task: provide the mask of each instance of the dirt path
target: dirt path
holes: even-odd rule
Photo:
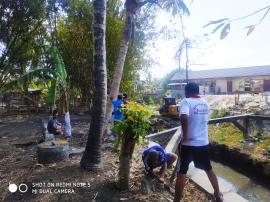
[[[0,122],[0,200],[13,202],[18,201],[25,201],[29,202],[40,201],[104,201],[112,202],[121,201],[173,201],[173,195],[165,189],[148,194],[141,192],[141,183],[143,176],[143,166],[141,160],[141,152],[143,149],[143,145],[137,147],[135,151],[131,171],[130,192],[122,192],[118,190],[116,184],[118,165],[118,155],[115,149],[108,143],[103,143],[102,154],[104,167],[102,171],[95,173],[86,172],[81,170],[79,166],[81,155],[74,156],[66,161],[61,162],[44,166],[37,163],[36,156],[36,146],[41,138],[41,116],[21,117],[7,117]],[[74,139],[71,146],[80,147],[84,147],[87,139],[87,132],[89,128],[89,117],[85,116],[74,116],[72,122]],[[190,182],[185,191],[184,201],[192,202],[193,201],[210,201],[210,197]],[[17,192],[12,195],[8,190],[9,183],[20,184],[25,183],[29,188],[26,193]],[[61,191],[71,193],[58,193]]]

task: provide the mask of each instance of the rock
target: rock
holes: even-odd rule
[[[77,148],[73,147],[69,149],[69,157],[72,158],[74,156],[82,154],[85,150],[85,148]]]
[[[141,185],[141,191],[144,193],[150,194],[153,191],[155,191],[155,184],[154,186],[155,182],[154,184],[155,179],[148,175],[145,175],[142,180]]]
[[[21,161],[21,159],[22,158],[18,157],[17,156],[16,161]]]
[[[113,177],[114,176],[114,172],[110,170],[106,172],[105,175],[105,176],[109,177]]]
[[[38,164],[35,164],[33,168],[35,169],[39,169],[45,166],[41,165],[43,164],[36,163]]]

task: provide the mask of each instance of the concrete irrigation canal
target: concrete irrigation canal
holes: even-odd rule
[[[230,163],[226,165],[226,161],[219,163],[212,161],[212,165],[218,177],[219,182],[221,191],[224,196],[224,201],[231,202],[237,201],[238,202],[244,201],[259,202],[269,202],[270,198],[270,192],[269,185],[270,185],[268,180],[268,184],[261,184],[262,180],[261,180],[259,175],[252,175],[255,173],[247,173],[243,174],[229,167]],[[147,136],[149,141],[149,145],[159,144],[166,148],[166,152],[176,152],[177,146],[181,138],[181,127],[177,127]],[[250,119],[269,120],[269,117],[261,116],[256,116],[249,114],[243,115],[223,118],[219,119],[213,119],[209,121],[210,124],[214,124],[222,122],[233,122],[235,126],[239,128],[246,135],[248,135],[248,124]],[[208,193],[213,195],[213,190],[205,172],[194,167],[192,162],[189,167],[188,178]],[[223,156],[229,155],[226,153],[219,154]],[[239,120],[243,120],[243,125],[240,124]],[[173,189],[174,183],[169,186]],[[269,178],[270,176],[266,176],[265,179]],[[248,176],[253,176],[252,179]],[[237,165],[240,167],[242,165]],[[238,161],[241,162],[241,159]]]

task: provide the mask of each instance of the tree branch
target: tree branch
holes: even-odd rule
[[[269,6],[267,6],[258,10],[247,15],[242,17],[237,18],[230,20],[230,22],[235,21],[236,21],[249,17],[258,13],[266,9],[268,9],[268,10],[265,15],[261,20],[263,20],[267,14],[270,8],[270,4]]]
[[[269,7],[265,14],[263,16],[260,20],[258,24],[260,24],[264,19],[267,15],[270,10],[270,7]]]

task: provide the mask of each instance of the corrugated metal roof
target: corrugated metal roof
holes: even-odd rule
[[[208,70],[194,71],[190,71],[189,74],[189,79],[201,79],[220,78],[229,78],[236,77],[255,76],[270,76],[270,65],[266,65],[268,66],[261,66],[243,67],[237,68],[217,69]],[[180,80],[184,80],[185,78],[185,73],[176,72],[174,75],[171,79],[171,81]]]

